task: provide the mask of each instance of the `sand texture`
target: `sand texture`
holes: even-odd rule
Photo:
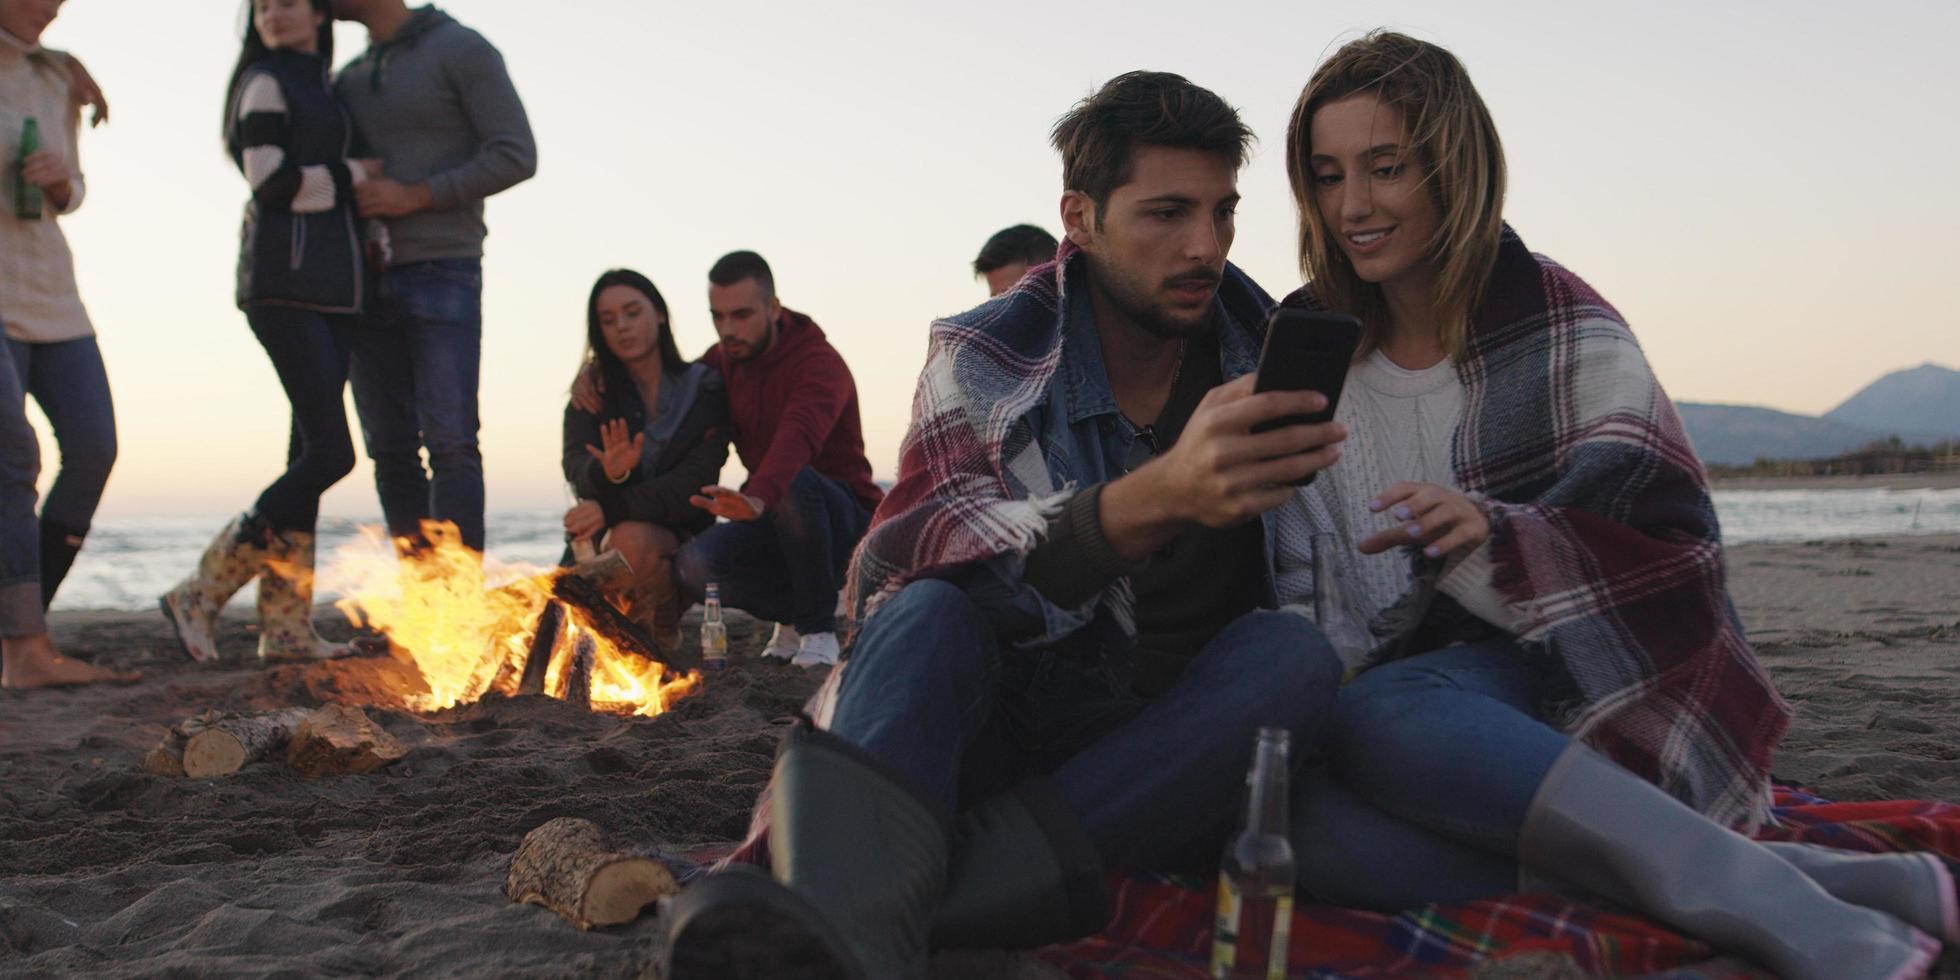
[[[55,638],[71,655],[143,667],[146,679],[134,687],[0,694],[0,974],[48,976],[650,976],[658,956],[658,925],[651,913],[624,927],[583,932],[539,906],[513,904],[502,893],[508,862],[525,832],[558,815],[590,818],[620,847],[680,849],[739,838],[781,732],[820,676],[753,657],[765,638],[756,624],[739,618],[730,628],[734,665],[659,719],[630,719],[591,713],[542,697],[499,699],[422,716],[399,708],[388,661],[271,667],[236,659],[201,667],[182,658],[157,615],[78,613],[56,616]],[[1960,800],[1960,536],[1735,547],[1731,552],[1732,588],[1745,625],[1799,716],[1776,761],[1776,774],[1842,800],[1905,797]],[[307,780],[270,761],[212,780],[173,779],[144,772],[139,762],[168,726],[205,709],[250,711],[352,701],[408,748],[407,757],[375,773]],[[941,957],[936,976],[1044,977],[1053,973],[1019,958]],[[228,620],[220,649],[249,653],[253,642],[241,620]],[[1939,976],[1959,976],[1950,953]]]

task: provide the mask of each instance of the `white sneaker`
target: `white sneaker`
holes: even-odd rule
[[[834,632],[825,632],[802,636],[798,651],[791,662],[798,667],[821,667],[837,664],[839,656],[839,646]]]
[[[771,637],[762,652],[762,656],[788,661],[796,655],[799,649],[799,635],[791,625],[784,623],[777,623]]]

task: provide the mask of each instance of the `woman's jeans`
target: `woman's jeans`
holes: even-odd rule
[[[1215,864],[1244,804],[1245,775],[1260,726],[1289,729],[1296,752],[1306,752],[1326,719],[1340,675],[1340,661],[1310,621],[1290,613],[1257,610],[1231,622],[1207,643],[1168,691],[1151,700],[1135,694],[1127,682],[1125,643],[1099,643],[1083,631],[1050,648],[1012,649],[1000,640],[983,609],[955,584],[927,579],[904,587],[867,620],[846,662],[829,731],[865,749],[948,807],[968,808],[1037,775],[1049,776],[1067,799],[1108,866],[1169,870]]]
[[[343,338],[351,318],[270,305],[256,305],[245,311],[252,330],[271,360],[293,410],[286,471],[263,491],[253,509],[276,530],[312,532],[316,526],[320,496],[352,470],[356,460],[342,400],[347,374],[347,356]]]
[[[1292,799],[1293,840],[1300,888],[1320,902],[1387,910],[1488,898],[1518,891],[1517,843],[1527,812],[1542,780],[1570,739],[1535,716],[1539,693],[1515,643],[1504,641],[1448,647],[1369,669],[1340,691],[1324,741],[1325,762],[1300,773]]]
[[[10,596],[25,582],[35,582],[35,601],[44,608],[51,601],[73,555],[88,532],[117,454],[114,412],[105,368],[94,337],[51,343],[29,343],[6,338],[9,379],[3,394],[8,407],[0,413],[0,592]],[[35,522],[32,510],[39,467],[38,445],[25,420],[24,398],[32,395],[52,428],[60,455],[59,469]],[[44,631],[39,621],[19,623],[20,615],[10,610],[18,601],[0,597],[0,634],[23,635]],[[53,562],[42,560],[44,550],[53,556]]]

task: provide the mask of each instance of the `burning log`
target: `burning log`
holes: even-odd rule
[[[625,923],[637,917],[641,909],[661,897],[679,892],[679,884],[671,871],[653,858],[609,851],[604,831],[588,820],[560,816],[528,832],[512,860],[506,883],[506,893],[513,901],[539,904],[557,913],[582,929]]]
[[[699,667],[698,653],[689,651],[685,645],[673,655],[664,655],[657,648],[648,634],[610,602],[596,585],[576,575],[561,575],[553,583],[553,595],[560,601],[584,614],[589,622],[624,652],[683,671]]]
[[[565,609],[558,601],[548,601],[537,619],[525,662],[521,667],[521,678],[515,690],[517,694],[543,694],[546,674],[550,659],[561,635]]]
[[[583,710],[590,710],[594,663],[596,655],[596,644],[589,633],[580,631],[574,645],[574,650],[566,669],[566,689],[564,700]]]
[[[234,773],[249,763],[271,755],[287,744],[294,731],[309,712],[301,707],[253,715],[224,714],[211,710],[183,722],[169,730],[159,745],[146,755],[143,765],[148,772],[175,777],[203,778]]]
[[[292,768],[308,778],[329,774],[350,774],[370,772],[401,758],[407,752],[400,742],[372,722],[360,709],[340,704],[330,704],[308,715],[293,733],[287,753],[287,761]]]

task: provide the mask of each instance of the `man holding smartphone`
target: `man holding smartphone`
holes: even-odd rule
[[[728,936],[751,958],[760,946],[831,958],[846,976],[917,976],[929,946],[1032,946],[1094,931],[1107,921],[1103,868],[1174,868],[1213,863],[1225,843],[1257,727],[1280,726],[1308,744],[1332,702],[1341,669],[1331,648],[1306,618],[1271,610],[1272,511],[1307,476],[1337,460],[1342,428],[1331,422],[1252,432],[1259,422],[1326,408],[1316,392],[1251,390],[1267,295],[1227,261],[1248,131],[1227,102],[1175,74],[1135,72],[1114,79],[1059,121],[1052,136],[1065,164],[1061,216],[1067,235],[1053,277],[1031,277],[977,311],[936,323],[898,478],[854,559],[850,592],[864,622],[851,654],[777,757],[766,829],[745,851],[774,872],[711,874],[683,895],[669,921],[674,977],[766,975],[774,966],[732,956]]]

